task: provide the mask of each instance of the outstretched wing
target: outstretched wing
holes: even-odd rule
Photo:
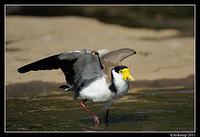
[[[67,52],[45,58],[40,60],[24,66],[18,69],[18,72],[23,73],[25,73],[31,71],[46,70],[57,69],[61,69],[65,75],[67,83],[73,86],[73,91],[75,91],[75,99],[79,96],[79,92],[83,86],[91,82],[91,80],[95,79],[102,76],[103,75],[101,71],[103,67],[99,59],[99,55],[97,51],[83,49],[85,50]]]
[[[126,58],[132,55],[138,53],[134,50],[129,48],[124,48],[116,50],[115,50],[107,53],[101,56],[101,60],[106,61],[112,62],[115,63],[119,63]]]
[[[68,60],[60,60],[59,57],[61,54],[59,54],[57,55],[51,56],[40,60],[29,64],[17,69],[19,73],[25,73],[31,71],[46,70],[57,69],[61,68],[61,67],[63,64],[63,62],[68,62]]]
[[[110,82],[111,80],[111,75],[109,74],[111,71],[111,69],[121,64],[119,63],[124,60],[126,58],[132,55],[136,54],[138,53],[134,50],[129,48],[123,48],[121,49],[115,50],[107,53],[103,55],[100,57],[101,61],[101,63],[102,63],[104,67],[103,71],[107,76],[107,82]]]

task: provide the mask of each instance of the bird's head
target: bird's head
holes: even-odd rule
[[[122,76],[125,81],[128,81],[129,79],[134,80],[134,78],[130,75],[130,71],[128,67],[124,66],[118,66],[112,69],[117,73]]]

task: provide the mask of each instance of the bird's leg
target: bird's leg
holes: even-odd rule
[[[92,113],[85,105],[84,102],[88,101],[86,100],[88,99],[84,99],[81,103],[82,107],[86,110],[94,117],[95,123],[99,125],[99,121],[97,116]]]
[[[107,109],[105,117],[105,123],[108,123],[109,122],[108,117],[109,113],[109,109]]]

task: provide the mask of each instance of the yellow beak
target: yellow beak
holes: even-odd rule
[[[134,81],[134,78],[129,74],[124,74],[123,77],[125,81],[129,80],[130,79]]]
[[[126,68],[122,70],[121,73],[122,74],[125,81],[130,80],[128,79],[134,80],[134,78],[130,75],[130,71],[129,68]]]
[[[127,77],[127,81],[129,79],[134,81],[134,78],[129,74]]]

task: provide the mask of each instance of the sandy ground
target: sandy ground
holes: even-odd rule
[[[170,29],[161,30],[132,28],[128,28],[112,24],[105,24],[91,18],[71,17],[51,17],[47,18],[43,17],[33,17],[11,16],[6,16],[6,50],[5,54],[6,58],[6,85],[12,84],[17,82],[18,83],[34,81],[53,82],[65,82],[64,76],[60,70],[33,72],[22,74],[17,73],[17,68],[42,58],[56,54],[73,50],[79,50],[85,48],[99,50],[104,49],[113,50],[121,48],[132,48],[140,53],[140,54],[132,56],[122,62],[131,69],[131,73],[136,81],[141,80],[146,80],[173,79],[184,78],[194,73],[194,37],[179,37],[180,33],[178,30]]]

